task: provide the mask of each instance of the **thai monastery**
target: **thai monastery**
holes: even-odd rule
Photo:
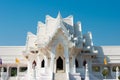
[[[59,12],[56,18],[54,18],[48,15],[46,16],[45,23],[40,22],[39,20],[37,28],[37,33],[35,34],[28,32],[26,41],[26,45],[22,46],[0,46],[0,76],[1,74],[0,80],[63,80],[61,79],[68,80],[103,80],[104,78],[114,80],[112,79],[117,80],[116,77],[119,77],[119,70],[118,65],[120,68],[120,46],[97,46],[93,45],[92,37],[92,33],[90,32],[83,34],[82,31],[81,22],[79,21],[76,23],[73,22],[73,16],[71,15],[65,18],[62,18],[61,14]]]

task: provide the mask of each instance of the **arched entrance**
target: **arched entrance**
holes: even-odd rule
[[[57,60],[57,64],[56,62],[57,66],[56,68],[58,72],[58,70],[63,70],[63,61],[61,57],[60,56]]]
[[[56,48],[56,56],[55,54],[56,58],[55,56],[56,59],[55,63],[56,61],[55,67],[55,71],[58,72],[64,72],[65,70],[65,60],[64,56],[65,58],[64,53],[64,48],[62,44],[58,44]]]
[[[44,58],[41,63],[41,67],[44,68],[45,67],[45,63]]]
[[[85,59],[83,62],[83,66],[85,67],[87,63]]]
[[[76,60],[75,58],[75,64],[77,69],[79,67],[78,62],[77,58]]]
[[[35,69],[36,65],[37,65],[35,59],[32,64],[32,68]]]

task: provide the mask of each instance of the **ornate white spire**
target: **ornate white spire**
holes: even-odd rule
[[[60,12],[59,10],[57,18],[57,25],[59,29],[61,26],[62,24],[63,26],[62,21],[63,20],[61,15]]]
[[[62,17],[60,11],[58,13],[57,19],[62,19]]]

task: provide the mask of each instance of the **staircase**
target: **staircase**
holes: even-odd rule
[[[67,76],[66,73],[65,73],[57,72],[59,73],[55,73],[54,78],[54,80],[67,80]]]
[[[75,74],[71,74],[69,75],[70,79],[71,80],[82,80],[80,74],[81,73],[73,73]]]
[[[37,80],[51,80],[51,75],[47,73],[43,73],[45,74],[41,74],[41,77],[38,77]]]

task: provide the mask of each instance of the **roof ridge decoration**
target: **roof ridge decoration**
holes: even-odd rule
[[[62,17],[60,11],[58,13],[57,19],[62,19]]]
[[[36,35],[31,32],[28,32],[27,34],[28,36],[32,36],[36,37]]]

